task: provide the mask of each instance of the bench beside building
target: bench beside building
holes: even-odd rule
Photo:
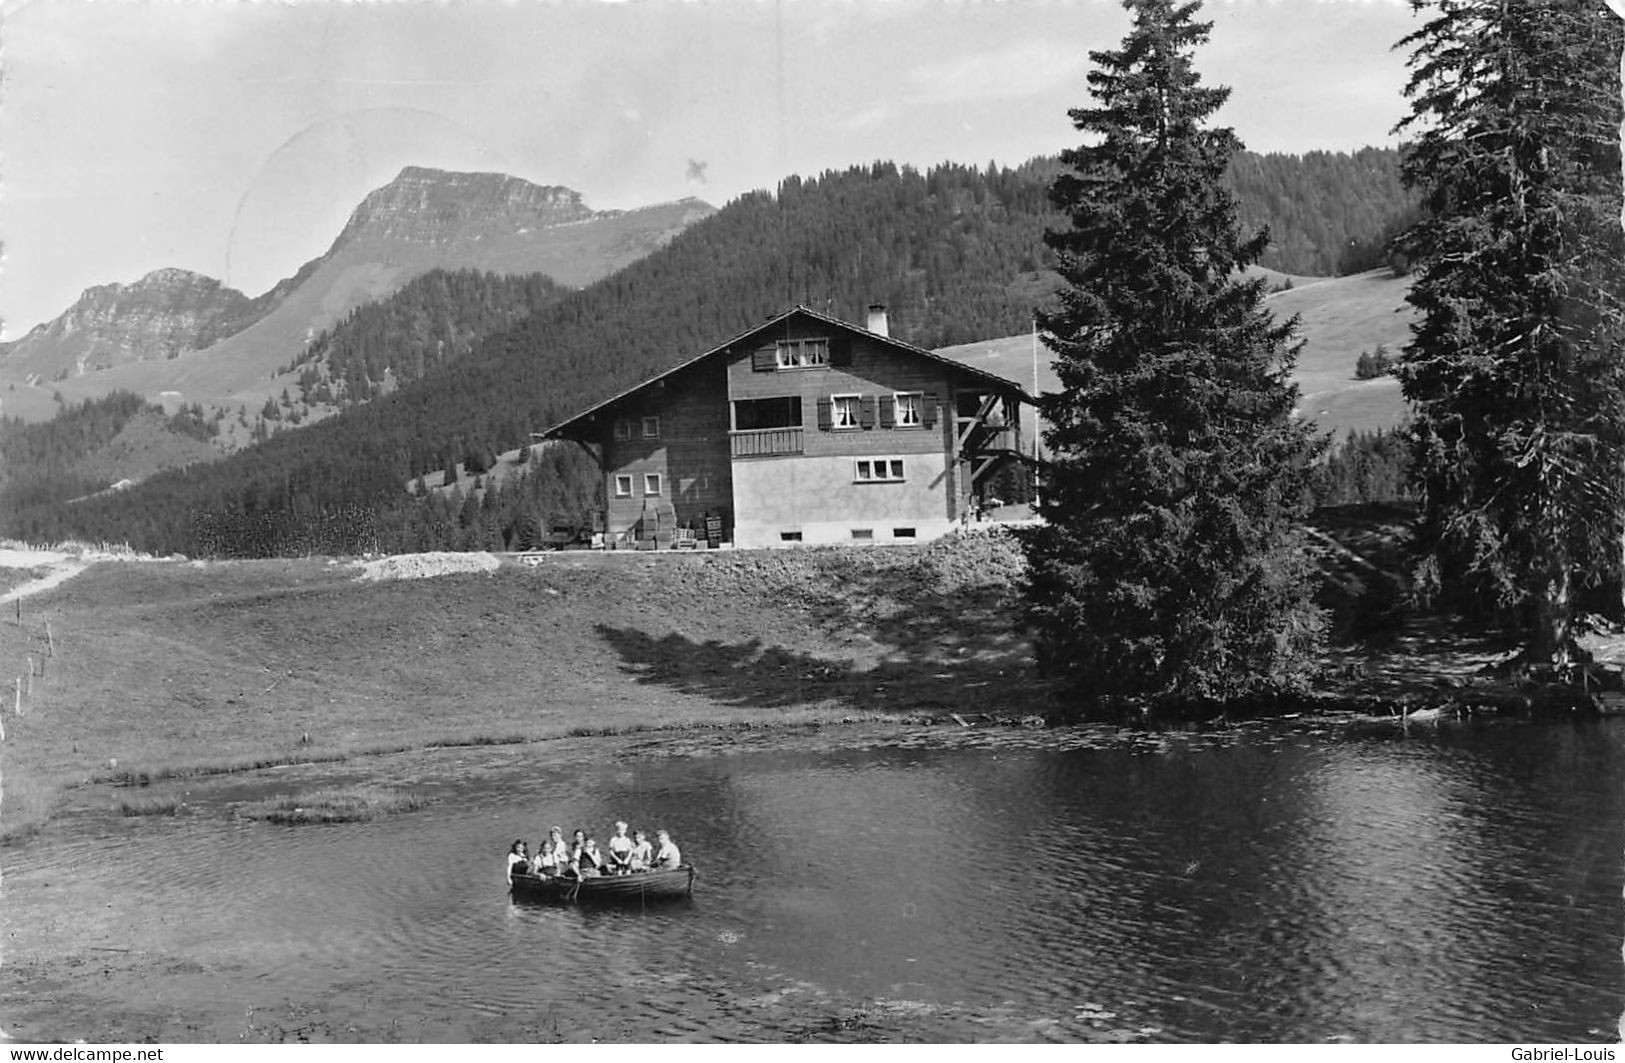
[[[706,522],[739,547],[931,539],[962,521],[995,479],[1010,476],[1021,460],[1019,404],[1033,400],[1018,384],[889,337],[884,307],[870,307],[866,328],[800,306],[544,431],[541,438],[577,442],[592,452],[604,475],[605,526],[611,538],[664,547],[693,534],[705,539]]]

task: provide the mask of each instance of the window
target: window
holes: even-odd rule
[[[652,438],[658,438],[660,435],[660,420],[658,416],[644,416],[641,422],[642,437],[647,439]]]
[[[893,537],[899,539],[912,539],[916,537],[916,529],[913,527],[897,527],[892,530]]]
[[[856,541],[868,541],[873,540],[874,536],[873,529],[851,529],[851,538]]]
[[[829,365],[829,341],[825,338],[813,339],[781,340],[776,342],[776,363],[778,369],[807,368],[820,367]]]
[[[855,482],[863,483],[878,482],[901,482],[905,479],[904,472],[904,464],[902,459],[892,459],[873,458],[869,459],[858,459],[855,463]]]
[[[837,429],[860,428],[861,404],[861,395],[836,395],[831,397],[831,427]]]
[[[779,534],[782,542],[801,542],[803,537],[801,531],[784,531]]]
[[[616,475],[614,479],[614,493],[616,498],[631,498],[633,491],[633,477],[629,475]]]
[[[745,431],[776,428],[802,428],[802,401],[799,396],[749,400],[738,400],[733,403],[735,431]]]
[[[661,495],[661,474],[657,473],[648,473],[644,475],[644,494],[647,498]]]
[[[627,419],[617,419],[614,424],[614,428],[613,432],[615,440],[620,441],[630,440],[632,437],[632,430],[631,421]]]
[[[895,427],[918,427],[923,424],[922,413],[923,393],[896,393],[894,397],[895,406],[894,423]]]

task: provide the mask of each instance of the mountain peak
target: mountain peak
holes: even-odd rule
[[[233,289],[225,287],[216,279],[187,269],[175,267],[164,267],[151,271],[132,283],[115,282],[84,289],[79,302],[100,300],[135,299],[140,300],[210,298],[218,292],[228,302],[247,302],[247,297]]]
[[[582,203],[580,194],[563,186],[542,186],[502,173],[449,171],[408,165],[389,183],[368,194],[352,214],[334,247],[357,239],[384,238],[426,243],[500,235],[587,220],[597,215]]]

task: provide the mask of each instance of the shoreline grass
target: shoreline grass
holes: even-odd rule
[[[177,795],[166,797],[130,798],[122,799],[118,804],[118,812],[125,817],[170,816],[177,815],[184,803]]]
[[[428,802],[417,795],[394,789],[363,785],[359,786],[320,789],[303,795],[281,795],[243,806],[237,810],[239,815],[281,825],[301,825],[364,822],[386,815],[408,812],[425,807]]]
[[[952,714],[853,712],[833,708],[798,713],[771,720],[718,720],[701,717],[656,723],[585,725],[551,728],[533,733],[434,737],[421,741],[377,743],[347,749],[250,756],[227,761],[130,767],[94,773],[80,785],[109,785],[117,787],[144,787],[158,782],[236,774],[282,767],[342,763],[373,757],[448,749],[538,744],[581,738],[603,738],[680,732],[790,730],[882,722],[913,726],[952,722]]]

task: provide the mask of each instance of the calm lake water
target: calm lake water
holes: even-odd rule
[[[103,791],[3,858],[4,1026],[13,1036],[184,1040],[505,1039],[711,1040],[1590,1041],[1615,1038],[1625,995],[1621,902],[1625,846],[1625,720],[1573,725],[1266,725],[1216,733],[839,729],[821,732],[596,740],[382,758],[367,770],[433,798],[427,809],[370,824],[285,828],[230,819],[230,802],[356,778],[331,769],[289,769],[190,790],[190,815],[128,820],[105,814],[115,796]],[[515,836],[535,842],[550,824],[606,831],[615,818],[669,828],[701,872],[693,901],[648,911],[596,911],[516,903],[503,887],[503,853]]]

